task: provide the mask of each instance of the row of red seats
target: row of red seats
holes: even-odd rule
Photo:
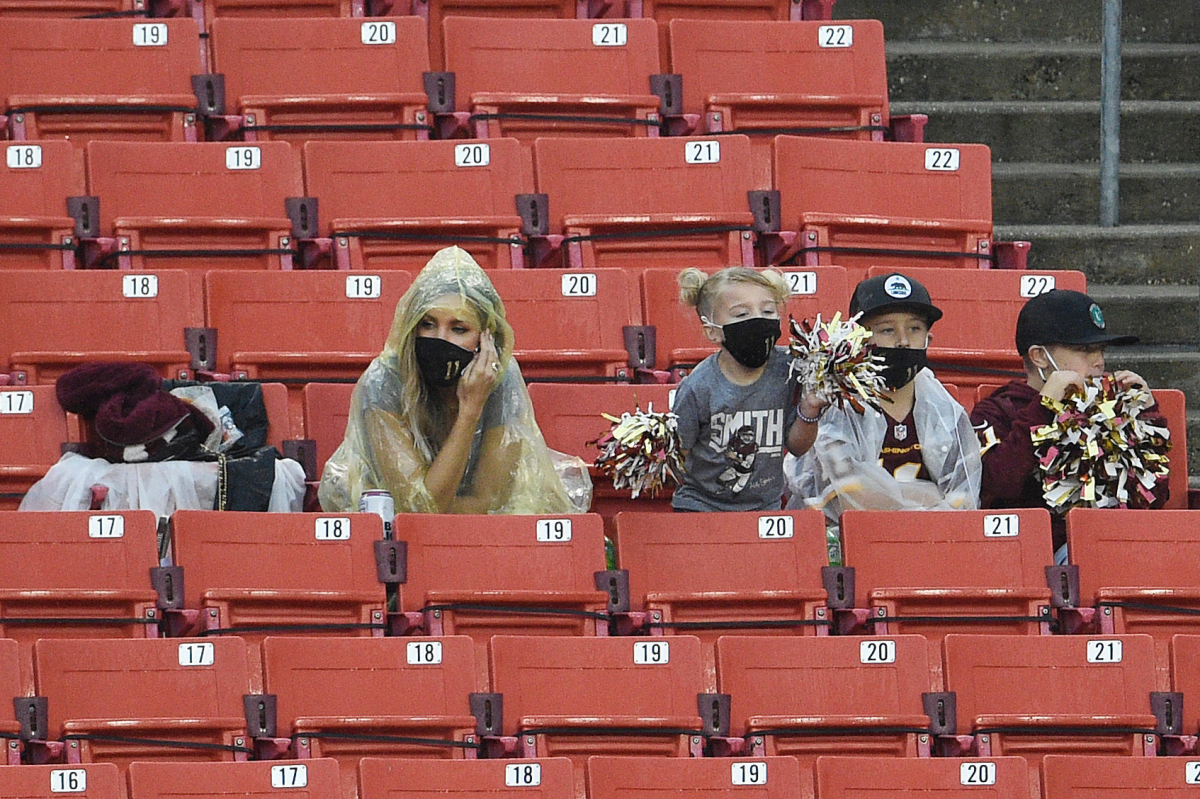
[[[1026,245],[1002,247],[992,241],[990,156],[987,146],[857,142],[794,136],[774,138],[774,189],[755,178],[750,138],[732,136],[639,139],[538,139],[533,146],[531,176],[525,177],[520,144],[512,139],[435,142],[310,142],[296,152],[284,141],[248,144],[91,142],[87,147],[86,176],[77,153],[66,143],[48,141],[6,145],[10,167],[0,173],[0,220],[6,224],[4,262],[9,269],[71,266],[81,240],[85,265],[143,268],[167,258],[184,259],[194,268],[291,268],[299,255],[305,265],[333,264],[342,268],[420,268],[436,249],[457,241],[485,267],[560,266],[575,268],[759,265],[793,263],[845,266],[855,284],[871,266],[983,268],[990,266],[1023,268]]]
[[[709,755],[792,756],[802,763],[801,781],[811,781],[815,758],[830,753],[906,758],[941,755],[1021,756],[1037,767],[1047,754],[1153,756],[1166,741],[1186,752],[1200,727],[1200,714],[1180,700],[1193,693],[1200,668],[1200,636],[1175,636],[1173,692],[1154,692],[1153,644],[1147,635],[1046,637],[954,635],[944,638],[945,691],[930,685],[926,639],[910,635],[871,638],[723,636],[717,642],[717,694],[705,691],[700,641],[692,636],[581,638],[496,636],[489,642],[489,681],[475,682],[471,641],[461,636],[411,639],[267,637],[259,688],[239,637],[132,640],[46,639],[34,645],[34,694],[13,693],[27,759],[114,763],[124,770],[133,759],[227,760],[329,757],[341,762],[344,797],[354,799],[358,760],[378,755],[445,759],[477,756],[568,757],[574,764],[578,796],[582,796],[587,758],[594,755],[646,755],[670,758]],[[21,690],[14,678],[16,644],[0,645],[0,674],[6,690]]]
[[[874,799],[906,799],[928,795],[957,799],[985,795],[999,799],[1028,799],[1032,796],[1027,762],[1018,756],[977,759],[894,759],[828,755],[816,759],[811,790],[805,791],[796,759],[787,757],[727,760],[590,757],[586,769],[587,799],[610,799],[668,791],[684,799],[734,799],[752,789],[762,799],[857,799],[867,790]],[[333,797],[340,781],[338,762],[331,759],[309,759],[301,761],[184,763],[134,762],[129,769],[127,793],[123,793],[119,771],[112,764],[80,764],[67,771],[57,766],[0,767],[0,793],[32,799],[57,799],[60,785],[83,785],[73,793],[85,799],[171,799],[183,790],[196,799],[216,799],[307,787],[307,795]],[[562,758],[500,761],[490,760],[424,760],[393,758],[364,758],[357,769],[360,799],[382,799],[433,794],[453,799],[473,799],[521,790],[522,795],[544,799],[577,799],[569,760]],[[1097,795],[1188,795],[1197,781],[1195,763],[1184,759],[1051,755],[1043,760],[1040,789],[1041,799],[1082,799]]]

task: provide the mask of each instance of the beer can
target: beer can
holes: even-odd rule
[[[394,501],[390,493],[385,490],[368,490],[361,494],[359,504],[359,511],[365,513],[373,513],[380,516],[383,522],[384,538],[390,541],[393,537],[393,519],[395,514]]]

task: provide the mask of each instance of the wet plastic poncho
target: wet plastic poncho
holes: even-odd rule
[[[815,443],[801,459],[788,454],[783,465],[791,496],[789,508],[817,507],[823,509],[831,525],[836,525],[842,510],[861,510],[978,509],[982,467],[979,443],[966,413],[927,368],[917,375],[913,413],[925,465],[933,480],[898,481],[878,463],[888,423],[884,414],[868,407],[862,415],[832,406],[821,419]]]
[[[423,481],[442,444],[434,431],[450,429],[440,400],[426,388],[414,355],[415,328],[424,316],[448,297],[476,312],[480,328],[493,333],[501,371],[476,429],[464,477],[457,492],[459,496],[472,495],[485,501],[487,512],[516,514],[586,512],[591,503],[591,484],[584,461],[548,449],[536,423],[531,402],[517,363],[512,359],[513,333],[505,318],[504,305],[486,274],[464,250],[454,247],[440,250],[425,266],[397,305],[394,320],[382,353],[372,361],[353,391],[345,439],[325,465],[319,492],[321,507],[328,512],[354,511],[364,490],[387,490],[392,496],[397,512],[439,512]],[[480,497],[476,470],[484,454],[485,441],[502,449],[509,474],[498,480],[493,474],[485,483],[498,486],[492,496]]]

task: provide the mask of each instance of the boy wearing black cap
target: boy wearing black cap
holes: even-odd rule
[[[1023,359],[1027,378],[1006,384],[975,406],[970,416],[984,444],[981,506],[988,508],[1045,507],[1038,465],[1030,430],[1052,423],[1055,413],[1042,404],[1043,397],[1061,402],[1070,387],[1084,388],[1086,379],[1105,373],[1104,346],[1136,343],[1137,337],[1108,334],[1102,310],[1087,294],[1068,290],[1053,290],[1029,299],[1018,315],[1015,344]],[[1065,521],[1060,514],[1052,514],[1055,557],[1065,558]],[[1146,383],[1138,374],[1122,369],[1112,375],[1122,390]],[[1167,499],[1167,482],[1162,481],[1155,487],[1156,507]],[[1142,418],[1165,427],[1165,421],[1158,415],[1142,414]]]
[[[978,505],[981,466],[978,443],[965,412],[926,367],[926,349],[931,338],[930,327],[943,316],[919,281],[897,273],[865,279],[856,288],[849,307],[852,315],[862,312],[859,323],[871,330],[875,353],[884,359],[883,374],[888,387],[882,413],[868,406],[862,414],[838,407],[827,409],[820,421],[815,443],[803,457],[784,460],[792,495],[789,507],[821,506],[832,528],[843,509],[899,510],[904,509],[975,509]]]

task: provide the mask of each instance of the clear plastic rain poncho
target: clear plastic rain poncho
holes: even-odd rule
[[[933,480],[900,481],[878,464],[888,422],[885,415],[868,406],[862,415],[831,406],[820,421],[816,441],[808,452],[800,458],[788,455],[783,464],[791,496],[788,508],[816,507],[824,510],[830,525],[836,525],[843,510],[957,510],[978,508],[982,467],[979,443],[966,413],[927,368],[917,374],[913,413],[925,465]]]
[[[400,301],[383,352],[369,365],[353,391],[345,439],[326,464],[319,491],[320,506],[327,512],[355,511],[364,490],[387,490],[392,496],[397,512],[439,512],[423,480],[434,460],[451,425],[442,402],[425,386],[414,353],[415,329],[426,314],[448,298],[476,312],[480,328],[493,333],[501,371],[477,426],[458,496],[472,496],[483,501],[486,512],[517,514],[587,512],[591,502],[591,483],[584,461],[549,449],[535,421],[532,404],[516,361],[512,358],[513,332],[506,320],[503,303],[485,272],[459,247],[440,250],[421,271]],[[484,448],[498,447],[508,475],[503,479],[478,480]],[[495,487],[489,496],[480,495],[485,485]]]

